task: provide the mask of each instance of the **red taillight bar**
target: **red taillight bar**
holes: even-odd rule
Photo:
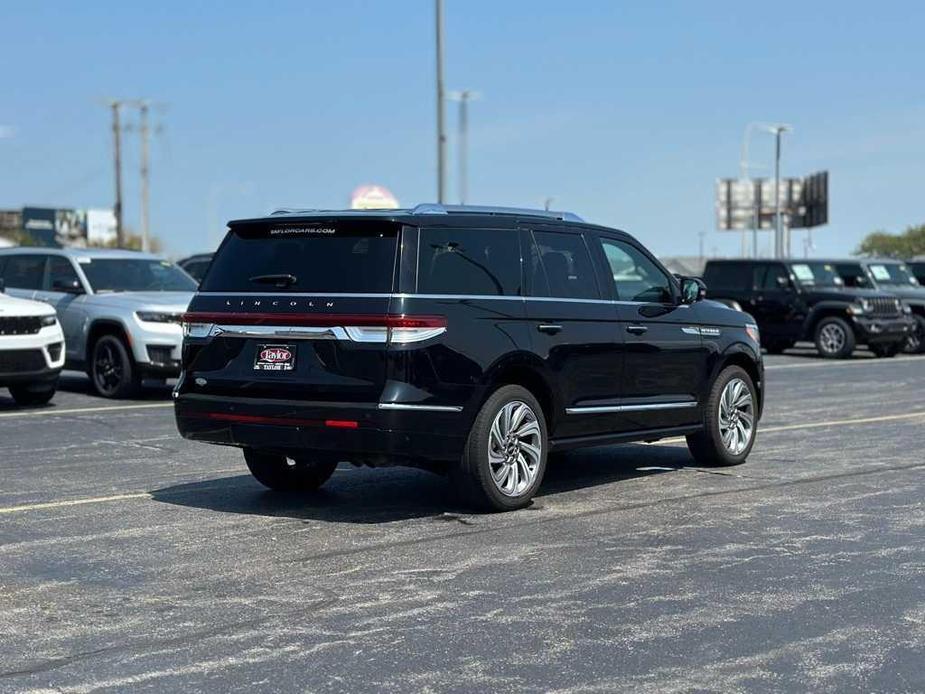
[[[364,314],[324,314],[290,313],[214,312],[186,312],[181,317],[181,321],[187,323],[216,323],[246,325],[289,326],[310,326],[323,327],[348,326],[402,328],[444,328],[448,325],[445,316],[422,316],[399,314],[378,315]]]
[[[323,426],[332,428],[355,429],[359,428],[359,422],[355,420],[335,420],[331,419],[325,420],[293,418],[214,412],[206,412],[204,413],[192,413],[191,416],[202,417],[211,420],[245,424],[263,424],[285,426],[295,426],[316,427]]]

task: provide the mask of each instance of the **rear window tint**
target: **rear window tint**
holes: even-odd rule
[[[334,220],[324,222],[239,225],[231,230],[216,255],[201,286],[201,291],[232,292],[271,292],[276,291],[318,293],[391,293],[400,225],[393,222],[379,222]]]
[[[709,291],[720,290],[735,290],[739,291],[752,288],[753,274],[752,265],[748,263],[708,263],[704,273],[704,279]]]
[[[418,292],[426,294],[475,295],[521,295],[521,275],[519,241],[515,230],[428,228],[423,228],[420,235],[418,267]]]
[[[539,232],[534,232],[536,248],[531,255],[531,274],[532,280],[531,292],[534,296],[547,297],[585,299],[599,299],[600,295],[590,255],[582,235],[577,233]]]
[[[44,255],[15,255],[10,257],[4,269],[3,276],[6,286],[10,288],[27,289],[41,289],[43,280],[46,259]]]

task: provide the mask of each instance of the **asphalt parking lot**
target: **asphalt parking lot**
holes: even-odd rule
[[[168,388],[150,391],[144,400],[114,403],[90,396],[84,378],[69,374],[52,407],[27,411],[0,397],[0,690],[97,691],[101,690],[270,691],[925,691],[925,357],[822,361],[799,351],[767,358],[768,403],[755,449],[745,466],[720,470],[697,469],[681,442],[613,447],[569,454],[553,461],[538,501],[528,510],[498,515],[473,515],[458,507],[442,479],[417,470],[340,468],[323,492],[303,499],[266,493],[247,473],[238,451],[185,442],[176,435]]]

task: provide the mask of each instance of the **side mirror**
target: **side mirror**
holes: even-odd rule
[[[54,291],[72,294],[83,294],[84,292],[79,280],[75,279],[70,281],[64,280],[55,280],[52,285],[52,290]]]
[[[701,279],[692,277],[681,277],[681,303],[686,304],[692,304],[705,298],[706,294],[706,285]]]

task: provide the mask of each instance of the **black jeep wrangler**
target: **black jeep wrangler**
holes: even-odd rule
[[[895,260],[855,259],[856,260],[834,261],[832,263],[847,288],[871,288],[890,292],[901,298],[911,314],[914,321],[913,327],[904,346],[904,352],[915,354],[925,352],[925,287],[921,286],[911,269],[905,262]]]
[[[866,344],[878,356],[892,356],[902,348],[912,329],[913,322],[901,300],[892,294],[870,289],[847,288],[830,262],[806,260],[717,260],[707,262],[704,274],[710,298],[751,314],[759,326],[763,346],[771,353],[780,353],[802,340],[813,341],[820,355],[829,358],[848,358],[857,344]]]

